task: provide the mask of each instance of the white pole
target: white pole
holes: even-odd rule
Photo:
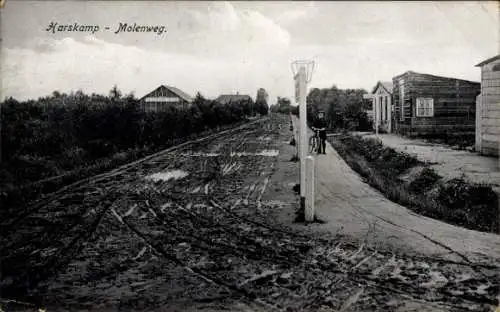
[[[307,147],[307,122],[306,95],[307,90],[306,73],[306,69],[305,65],[301,65],[299,72],[299,100],[300,134],[300,165],[301,169],[300,180],[300,185],[301,207],[305,208],[305,199],[306,177],[306,169],[305,167],[308,148]]]
[[[376,109],[375,114],[376,112],[376,136],[378,136],[379,128],[379,100],[378,102],[379,97],[375,97],[374,100]]]
[[[315,206],[315,166],[314,157],[308,156],[306,160],[306,170],[307,174],[306,183],[306,196],[305,211],[304,209],[305,215],[305,222],[314,222]]]

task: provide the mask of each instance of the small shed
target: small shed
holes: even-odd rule
[[[373,103],[373,107],[374,129],[381,130],[388,133],[392,133],[392,118],[393,112],[392,108],[392,104],[393,82],[383,82],[379,81],[375,86],[372,91],[371,96]]]
[[[413,136],[438,136],[448,133],[469,135],[473,136],[475,132],[476,97],[480,92],[480,83],[466,80],[438,76],[408,71],[393,78],[394,128],[397,133]]]
[[[141,107],[144,111],[149,112],[159,112],[164,111],[170,106],[174,106],[180,108],[186,108],[192,103],[193,99],[191,96],[177,88],[172,86],[161,85],[157,88],[151,92],[147,94],[140,99]]]
[[[499,156],[500,132],[500,54],[475,65],[481,68],[481,94],[477,97],[476,110],[476,150],[482,154]]]

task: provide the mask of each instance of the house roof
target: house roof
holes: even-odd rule
[[[376,93],[375,92],[379,86],[382,86],[388,93],[392,94],[393,90],[393,84],[394,83],[385,81],[387,82],[378,81],[374,88],[373,87],[372,93]]]
[[[215,101],[216,101],[222,104],[226,104],[232,102],[240,102],[238,101],[253,99],[248,95],[242,95],[236,94],[238,95],[226,94],[222,94],[224,95],[220,95]]]
[[[413,71],[407,71],[404,73],[393,77],[393,81],[396,79],[398,79],[406,75],[415,75],[424,76],[441,79],[446,79],[457,80],[462,82],[466,82],[474,84],[480,84],[480,82],[472,81],[458,78],[441,76],[433,75],[432,74],[420,73]]]
[[[487,64],[492,62],[498,59],[500,59],[500,54],[497,55],[482,62],[474,66],[479,67],[480,67]]]
[[[175,87],[166,85],[162,85],[147,94],[141,98],[141,100],[147,97],[162,87],[167,89],[178,96],[180,98],[188,102],[192,102],[193,101],[193,97],[192,97],[183,91]]]

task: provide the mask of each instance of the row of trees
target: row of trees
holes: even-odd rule
[[[335,85],[330,88],[322,88],[324,89],[315,88],[311,89],[307,97],[307,110],[308,120],[310,123],[319,110],[326,113],[327,122],[330,129],[349,129],[366,130],[371,129],[371,121],[368,117],[366,111],[370,104],[362,96],[368,92],[363,89],[339,89]],[[277,113],[282,113],[286,114],[293,113],[298,115],[298,106],[292,106],[290,100],[287,98],[278,97],[276,105],[271,106],[271,111]]]
[[[367,130],[371,129],[371,122],[367,116],[366,109],[369,104],[367,100],[363,99],[363,95],[368,93],[363,89],[340,89],[335,84],[330,88],[313,88],[309,93],[307,97],[307,104],[308,116],[313,117],[317,111],[325,111],[330,129],[346,129]]]
[[[245,121],[247,116],[256,113],[264,114],[268,112],[258,106],[241,103],[232,103],[225,105],[206,99],[198,94],[189,108],[184,109],[171,106],[164,112],[146,113],[141,110],[139,101],[131,94],[123,96],[121,91],[114,87],[108,96],[92,94],[88,95],[80,91],[68,95],[55,92],[50,96],[23,102],[10,98],[1,103],[1,133],[2,147],[1,154],[2,160],[0,169],[5,182],[13,184],[31,181],[61,174],[76,167],[91,164],[97,160],[134,149],[156,150],[175,143],[178,139],[222,126]]]

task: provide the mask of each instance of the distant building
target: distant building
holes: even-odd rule
[[[248,102],[252,104],[253,100],[249,95],[242,95],[238,94],[234,95],[230,94],[224,94],[215,99],[216,103],[217,102],[224,105],[232,103],[244,103]]]
[[[374,129],[378,125],[380,130],[390,133],[392,132],[392,117],[393,113],[392,98],[393,82],[383,82],[379,81],[375,86],[370,94],[363,97],[368,98],[372,100],[372,109],[367,111],[368,115],[370,116],[373,121],[373,125]]]
[[[500,54],[475,65],[481,68],[481,92],[476,101],[476,150],[482,154],[491,155],[499,155],[500,133]]]
[[[396,132],[413,136],[418,136],[450,134],[475,134],[475,114],[476,98],[480,91],[480,83],[460,79],[443,77],[408,71],[393,78],[393,92],[394,112],[393,127]]]
[[[159,112],[164,111],[170,106],[175,106],[179,108],[186,108],[192,103],[193,99],[191,96],[175,87],[169,86],[161,85],[153,91],[149,93],[140,99],[141,107],[145,112]]]

